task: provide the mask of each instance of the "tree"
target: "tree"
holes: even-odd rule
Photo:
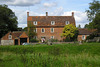
[[[0,38],[5,35],[8,31],[13,31],[17,30],[17,26],[18,22],[17,23],[17,18],[14,13],[11,9],[9,9],[7,5],[0,5]]]
[[[73,24],[69,24],[65,26],[63,31],[62,36],[63,36],[70,40],[71,41],[77,39],[78,33],[78,28],[76,28]]]
[[[27,30],[28,34],[29,38],[31,39],[35,38],[33,37],[36,36],[36,29],[34,25],[30,24],[28,26],[28,32]],[[27,27],[25,28],[27,29]]]
[[[100,32],[100,26],[99,28],[100,22],[100,1],[93,0],[93,1],[94,2],[90,3],[89,10],[86,10],[88,18],[89,22],[90,21],[89,25],[87,25],[88,28],[93,29],[97,29],[98,32]]]
[[[77,28],[81,28],[81,27],[80,23]]]
[[[28,31],[28,27],[26,27],[22,30],[27,31]]]

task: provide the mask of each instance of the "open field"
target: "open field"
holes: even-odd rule
[[[57,45],[59,44],[51,45],[33,45],[17,46],[0,46],[0,67],[100,67],[100,43],[85,43],[81,45],[75,44],[61,44]]]

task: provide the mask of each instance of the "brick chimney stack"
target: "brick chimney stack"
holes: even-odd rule
[[[48,12],[46,12],[46,17],[48,17]]]
[[[29,12],[27,12],[27,17],[29,17]]]
[[[74,12],[72,12],[72,16],[74,17]]]

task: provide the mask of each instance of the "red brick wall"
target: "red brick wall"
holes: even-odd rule
[[[63,29],[64,28],[54,28],[54,31],[55,32],[51,33],[51,28],[44,28],[45,29],[45,33],[42,33],[41,30],[42,28],[37,28],[37,38],[40,39],[42,39],[40,38],[45,36],[46,38],[46,40],[51,39],[51,36],[54,36],[54,39],[62,40],[61,36]]]
[[[77,37],[78,41],[82,41],[82,35],[78,35],[78,39]],[[86,34],[85,37],[85,41],[87,37],[87,36]]]

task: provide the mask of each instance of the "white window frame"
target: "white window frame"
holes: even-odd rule
[[[67,25],[71,22],[68,21],[66,21],[65,24]]]
[[[82,35],[82,40],[85,40],[85,35]]]
[[[51,21],[51,25],[55,25],[55,21]]]
[[[36,25],[37,25],[37,21],[33,21],[33,24]]]
[[[54,28],[52,28],[51,29],[51,33],[54,33]],[[53,29],[53,32],[52,30]]]
[[[10,35],[9,34],[8,39],[12,39],[12,35]]]
[[[34,32],[37,33],[37,28],[35,28]]]
[[[54,36],[51,36],[51,39],[54,39]]]
[[[43,33],[45,33],[45,28],[43,28],[41,29],[42,34]],[[44,32],[42,30],[43,29],[44,29]]]

